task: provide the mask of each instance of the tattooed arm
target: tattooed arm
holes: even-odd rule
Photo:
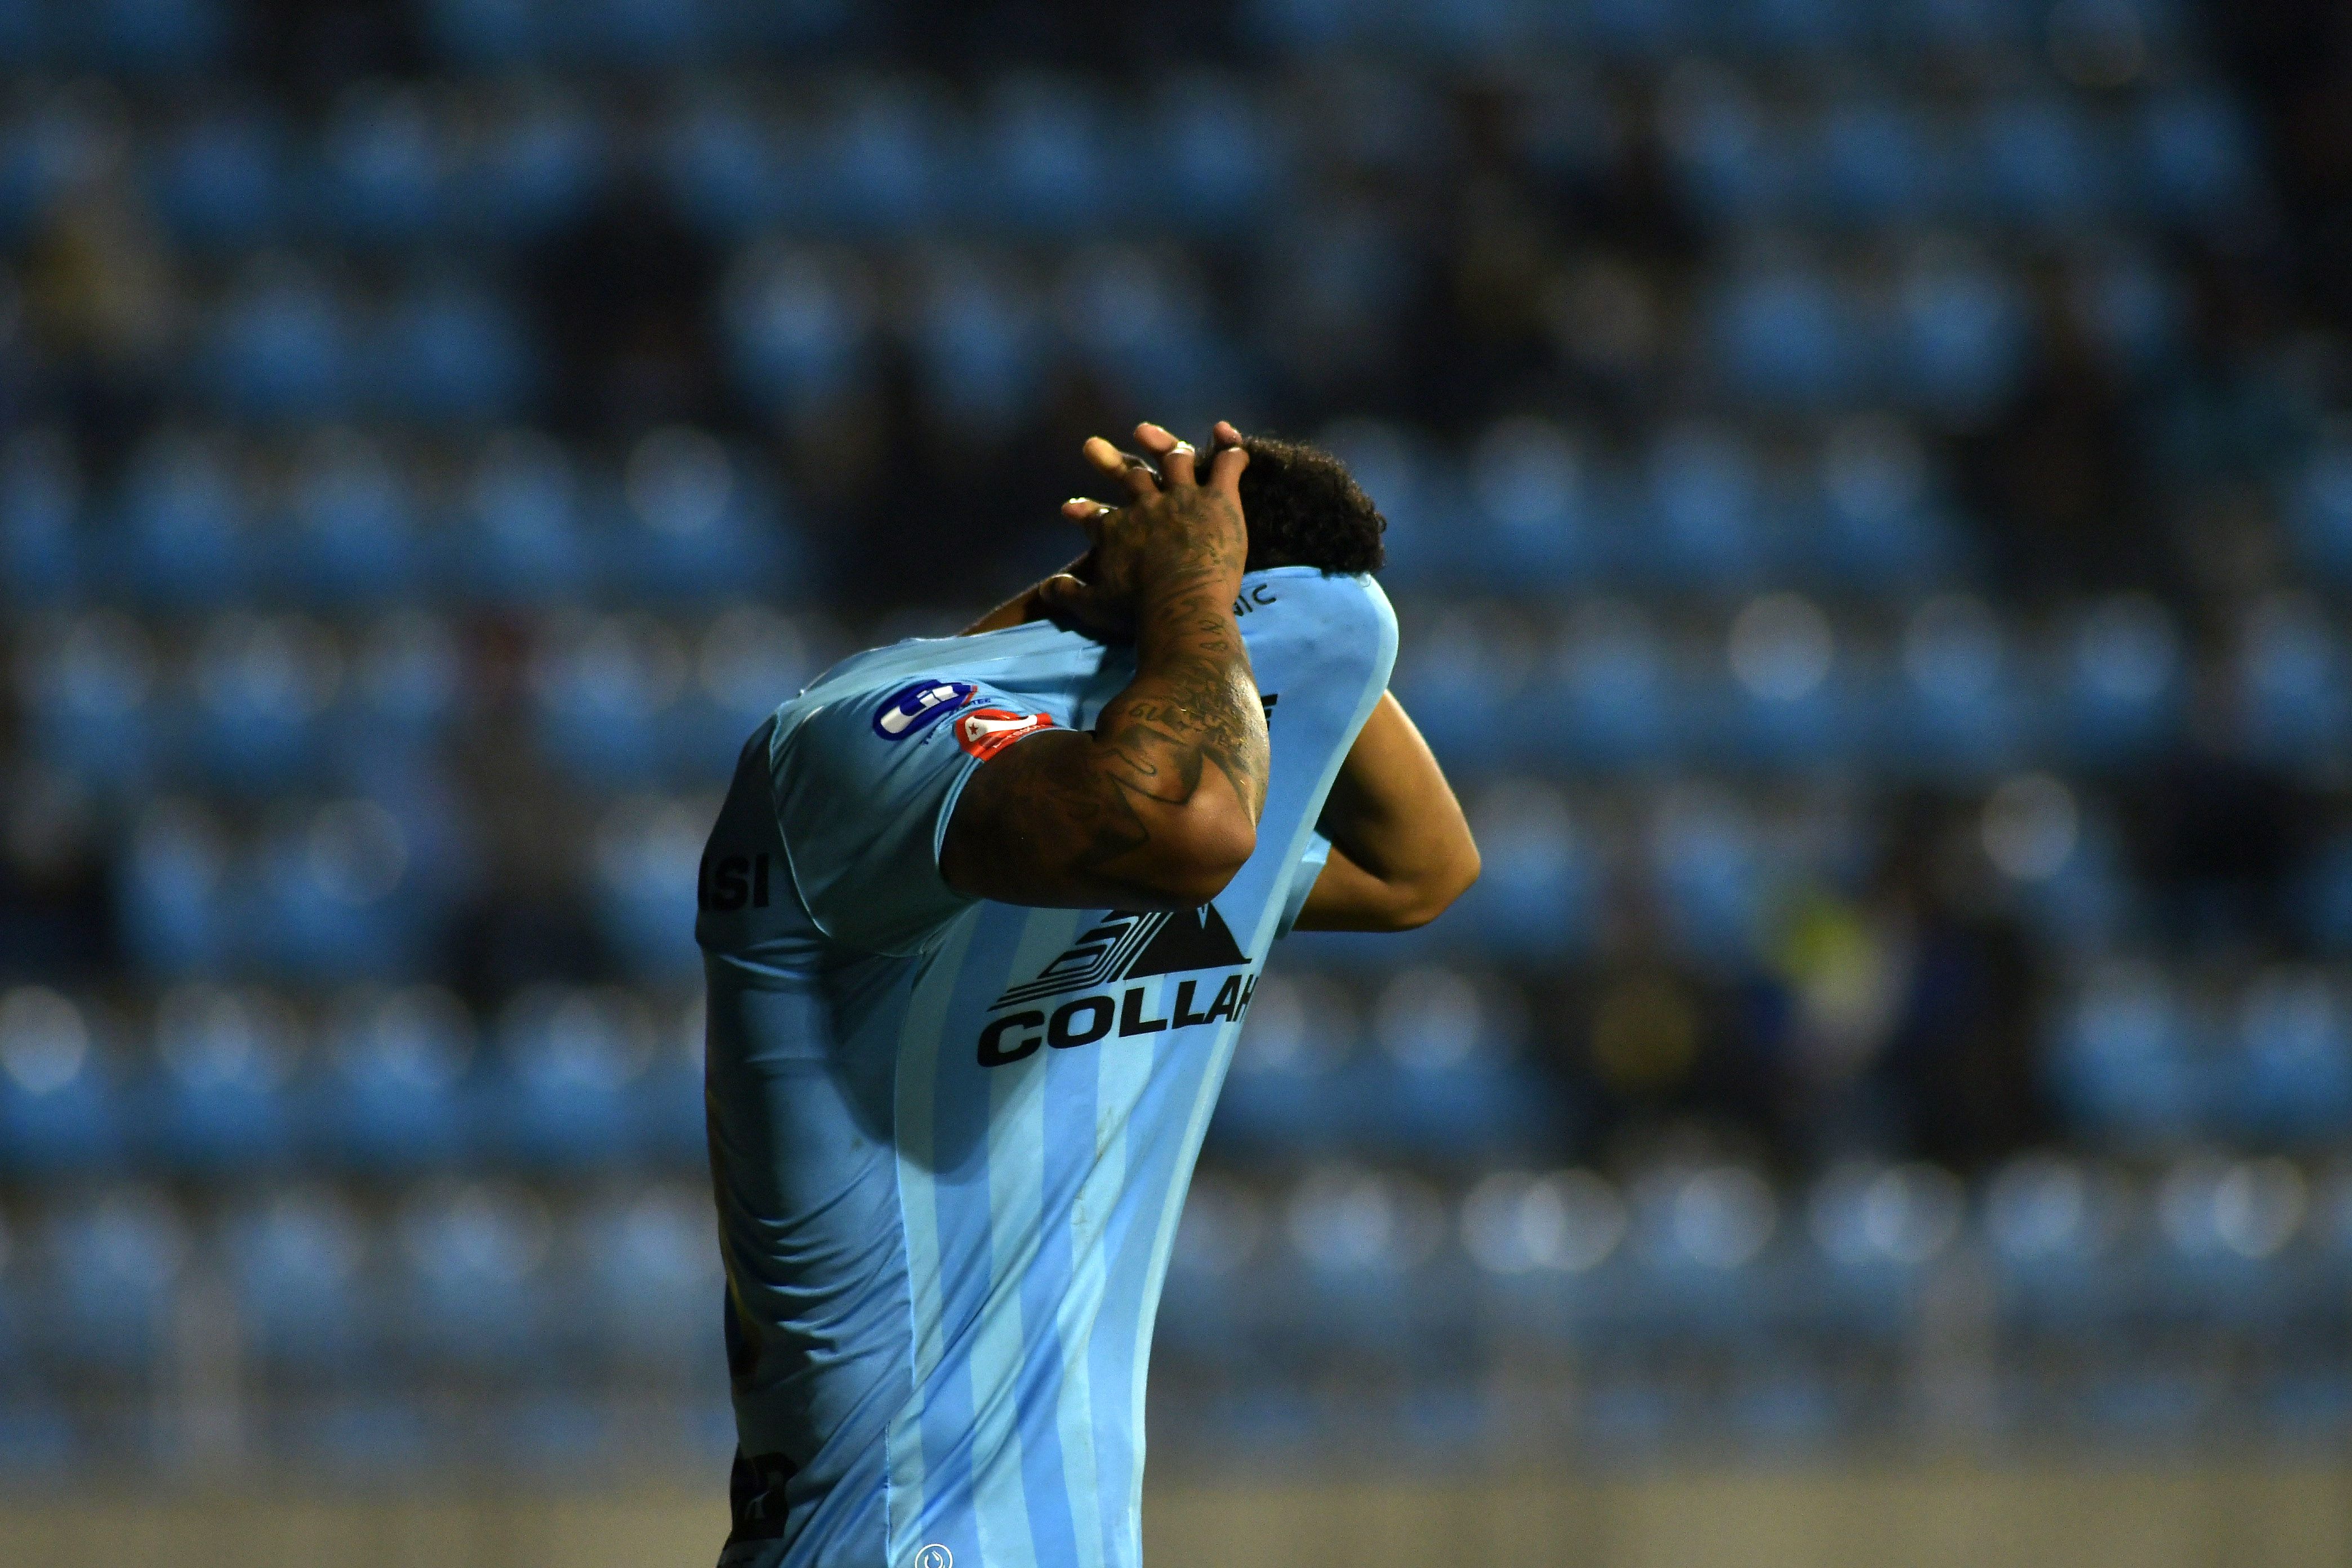
[[[1195,907],[1219,893],[1253,851],[1266,786],[1268,751],[1263,710],[1233,608],[1248,548],[1236,483],[1247,458],[1232,426],[1221,425],[1206,483],[1196,482],[1192,448],[1148,424],[1137,437],[1161,462],[1165,483],[1097,438],[1087,443],[1087,458],[1130,492],[1125,508],[1075,500],[1067,510],[1092,536],[1093,581],[1048,580],[1057,619],[1132,627],[1138,665],[1134,680],[1105,708],[1091,733],[1046,730],[1013,745],[976,771],[958,803],[942,847],[941,869],[950,886],[973,895],[1024,905],[1171,910]]]

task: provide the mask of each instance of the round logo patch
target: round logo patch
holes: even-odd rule
[[[919,732],[971,700],[977,689],[971,682],[928,680],[907,686],[884,700],[871,721],[875,733],[885,740],[900,741]]]

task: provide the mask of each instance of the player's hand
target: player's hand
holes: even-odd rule
[[[1228,422],[1214,426],[1214,449],[1205,483],[1198,477],[1195,449],[1158,425],[1139,425],[1135,438],[1160,468],[1097,437],[1084,444],[1086,459],[1129,493],[1128,504],[1115,507],[1086,497],[1065,502],[1064,514],[1086,531],[1092,546],[1079,569],[1047,579],[1034,590],[1040,609],[1056,621],[1114,641],[1132,635],[1139,597],[1153,585],[1202,576],[1230,580],[1235,590],[1248,550],[1237,482],[1248,458],[1239,432]]]
[[[1036,616],[1106,642],[1131,641],[1135,618],[1132,594],[1115,592],[1096,581],[1097,571],[1092,551],[1063,571],[1040,581],[1029,592]],[[1079,502],[1066,503],[1066,513]]]

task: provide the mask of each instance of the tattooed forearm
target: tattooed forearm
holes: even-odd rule
[[[1210,779],[1255,823],[1265,804],[1269,753],[1263,707],[1231,607],[1239,563],[1201,551],[1203,559],[1168,572],[1139,595],[1135,679],[1103,710],[1091,734],[1045,733],[1023,742],[975,773],[951,827],[945,867],[955,884],[1017,900],[1157,907],[1169,901],[1163,870],[1174,840],[1185,840]]]
[[[1221,449],[1210,486],[1193,483],[1190,450],[1172,452],[1172,437],[1143,426],[1171,467],[1166,487],[1126,475],[1134,505],[1092,511],[1094,594],[1130,613],[1137,671],[1128,687],[1105,706],[1090,733],[1044,732],[1010,748],[972,776],[950,826],[940,866],[951,885],[1004,901],[1066,906],[1184,907],[1214,895],[1251,853],[1266,795],[1269,756],[1265,713],[1234,611],[1248,546],[1234,481],[1244,460],[1231,427],[1220,426]],[[1107,444],[1090,442],[1097,466],[1118,467]]]
[[[1138,670],[1133,683],[1106,708],[1095,731],[1126,771],[1112,773],[1116,783],[1177,805],[1190,799],[1197,789],[1204,761],[1223,773],[1255,821],[1263,810],[1268,756],[1264,714],[1232,605],[1241,563],[1219,540],[1188,539],[1189,552],[1141,595],[1137,630]]]

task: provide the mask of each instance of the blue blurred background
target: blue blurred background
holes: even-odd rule
[[[2224,1443],[2340,1451],[2352,1409],[2352,27],[2339,6],[2148,0],[1243,0],[1129,24],[1074,4],[853,5],[840,0],[0,0],[0,1480],[112,1467],[341,1476],[671,1464],[717,1483],[730,1445],[702,1142],[693,866],[740,738],[816,668],[866,642],[946,629],[1072,552],[1056,515],[1086,434],[1225,416],[1339,449],[1390,517],[1401,694],[1465,796],[1488,869],[1455,911],[1411,939],[1296,938],[1262,984],[1183,1227],[1154,1355],[1160,1455],[1788,1456],[2067,1441],[2133,1453]]]

